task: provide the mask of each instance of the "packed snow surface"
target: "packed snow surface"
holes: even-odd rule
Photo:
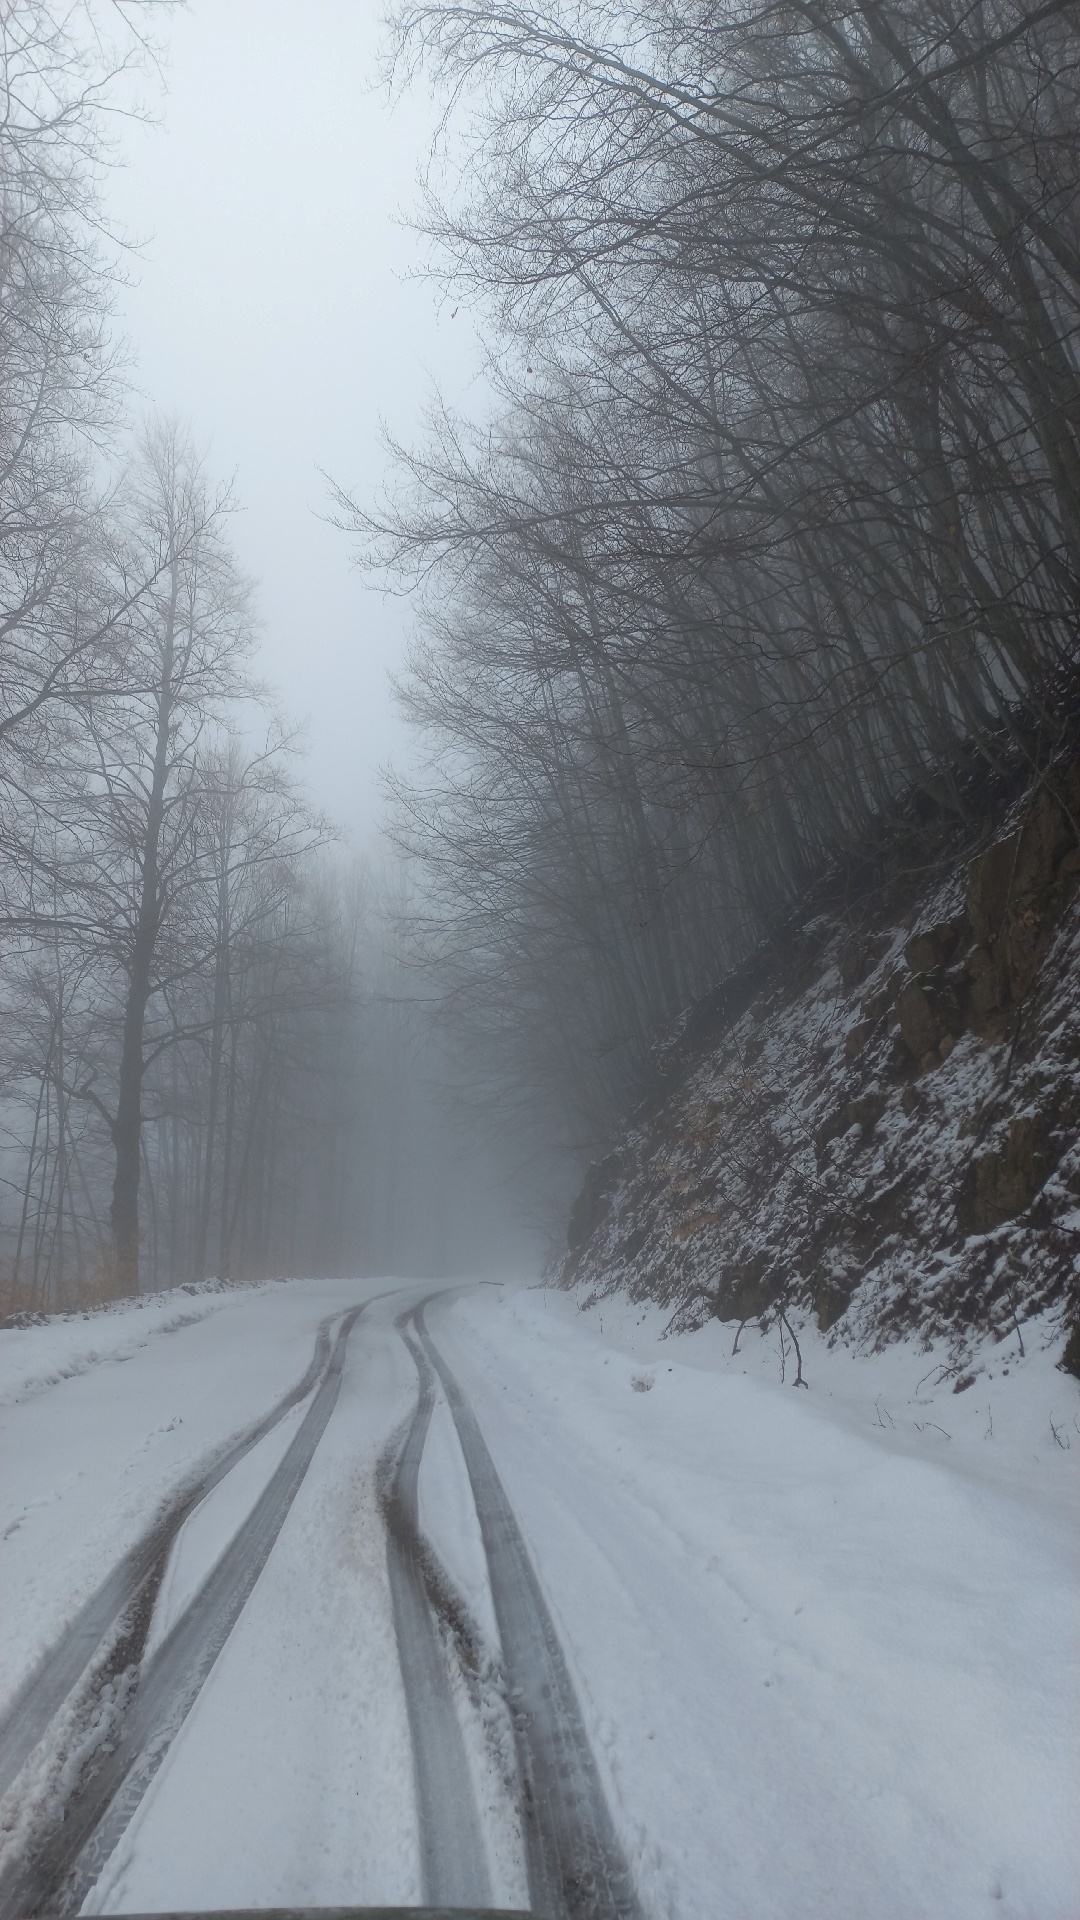
[[[1054,1367],[1039,1321],[980,1356],[960,1393],[945,1356],[900,1344],[873,1358],[855,1356],[798,1327],[807,1389],[794,1387],[795,1355],[747,1329],[733,1358],[731,1326],[663,1340],[663,1317],[610,1299],[587,1311],[551,1289],[480,1286],[449,1292],[428,1309],[428,1327],[471,1402],[528,1543],[565,1648],[612,1809],[649,1915],[665,1920],[1014,1917],[1075,1920],[1080,1872],[1079,1516],[1080,1390]],[[392,1289],[356,1326],[335,1412],[254,1593],[86,1910],[105,1911],[420,1900],[406,1696],[394,1644],[377,1484],[378,1461],[416,1402],[416,1372],[392,1321],[430,1287],[375,1281],[291,1284],[188,1297],[0,1334],[2,1688],[8,1699],[78,1606],[182,1479],[303,1375],[322,1319]],[[483,1634],[496,1638],[482,1548],[452,1422],[437,1405],[421,1475],[421,1521]],[[297,1409],[193,1513],[176,1544],[153,1632],[164,1631],[258,1497],[302,1416]],[[507,1882],[495,1897],[523,1905],[521,1887]]]
[[[269,1409],[305,1373],[321,1320],[358,1298],[357,1283],[308,1288],[276,1283],[253,1290],[178,1290],[141,1301],[25,1328],[0,1330],[0,1592],[4,1623],[0,1646],[0,1716],[24,1679],[111,1567],[151,1523],[168,1496],[233,1436]],[[271,1472],[275,1434],[260,1450]]]
[[[562,1293],[526,1289],[494,1302],[485,1289],[428,1315],[473,1404],[532,1548],[567,1649],[644,1897],[659,1915],[706,1916],[1076,1916],[1080,1873],[1080,1589],[1077,1578],[1080,1395],[1028,1325],[1022,1361],[1015,1341],[991,1350],[971,1386],[957,1395],[933,1355],[902,1344],[870,1360],[829,1348],[809,1328],[800,1335],[808,1390],[793,1389],[794,1355],[782,1362],[776,1337],[744,1336],[733,1360],[731,1326],[663,1341],[664,1317],[610,1299],[585,1315]]]

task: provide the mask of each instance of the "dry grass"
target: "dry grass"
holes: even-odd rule
[[[701,1211],[678,1223],[672,1230],[672,1238],[684,1242],[708,1226],[717,1224],[724,1218],[719,1211]]]
[[[81,1282],[71,1289],[63,1301],[46,1296],[23,1275],[15,1279],[10,1261],[0,1267],[0,1321],[19,1314],[55,1313],[93,1310],[123,1298],[124,1293],[118,1279],[116,1265],[110,1254],[104,1254]]]
[[[80,1288],[77,1305],[81,1309],[103,1305],[125,1298],[128,1291],[120,1281],[115,1260],[111,1252],[102,1255],[93,1269]]]
[[[9,1263],[5,1263],[5,1267],[0,1273],[0,1320],[5,1319],[14,1314],[39,1311],[39,1302],[36,1292],[23,1280],[16,1281],[13,1277]]]

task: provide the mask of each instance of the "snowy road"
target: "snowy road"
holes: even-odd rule
[[[5,1716],[0,1751],[0,1795],[4,1794],[117,1622],[131,1609],[136,1619],[152,1605],[174,1541],[188,1515],[267,1433],[312,1390],[325,1368],[329,1354],[329,1320],[320,1327],[311,1361],[301,1379],[270,1411],[223,1449],[212,1466],[176,1492],[150,1527],[114,1567],[16,1695]]]
[[[199,1492],[182,1498],[121,1567],[129,1590],[118,1597],[118,1583],[111,1579],[85,1610],[18,1703],[17,1730],[25,1739],[28,1700],[38,1706],[41,1693],[55,1693],[55,1673],[85,1667],[89,1620],[111,1628],[125,1601],[135,1606],[149,1630],[153,1611],[139,1606],[143,1585],[160,1581],[167,1555],[188,1516],[303,1395],[303,1388],[318,1385],[300,1426],[250,1514],[164,1639],[144,1658],[144,1642],[124,1650],[141,1664],[138,1687],[109,1738],[108,1748],[82,1776],[64,1803],[62,1821],[51,1821],[24,1866],[0,1884],[4,1912],[77,1911],[109,1861],[241,1613],[276,1540],[338,1399],[347,1341],[362,1307],[345,1314],[330,1350],[322,1327],[309,1373],[254,1431],[240,1439],[201,1481]],[[122,1599],[109,1619],[102,1603]],[[135,1588],[131,1584],[144,1566],[148,1569]]]
[[[1076,1452],[1049,1437],[1076,1423],[1076,1393],[1028,1339],[1029,1359],[998,1354],[990,1408],[925,1388],[926,1355],[856,1363],[806,1342],[809,1395],[782,1386],[766,1343],[730,1359],[720,1329],[665,1343],[646,1316],[608,1304],[583,1316],[566,1297],[491,1287],[446,1291],[373,1283],[275,1286],[124,1311],[0,1336],[5,1471],[0,1512],[0,1600],[9,1632],[0,1677],[0,1752],[13,1776],[0,1808],[0,1884],[4,1914],[64,1906],[99,1912],[483,1900],[564,1920],[723,1920],[727,1916],[1075,1916],[1077,1747]]]
[[[404,1437],[393,1433],[380,1455],[396,1648],[411,1737],[419,1890],[430,1903],[491,1905],[493,1879],[511,1882],[508,1893],[556,1920],[634,1920],[638,1910],[560,1649],[506,1496],[469,1410],[424,1327],[422,1314],[405,1312],[394,1323],[418,1373],[420,1396]],[[67,1697],[90,1670],[81,1712],[85,1752],[60,1791],[46,1797],[25,1825],[0,1878],[0,1910],[6,1915],[91,1908],[147,1848],[139,1836],[143,1805],[238,1623],[273,1551],[338,1403],[352,1331],[380,1305],[379,1294],[341,1317],[330,1345],[324,1322],[309,1369],[296,1387],[177,1494],[86,1603],[17,1694],[2,1733],[8,1775],[15,1779],[32,1749],[46,1747]],[[494,1797],[483,1775],[507,1760],[491,1739],[470,1770],[466,1736],[483,1749],[483,1728],[464,1726],[455,1693],[453,1630],[468,1614],[419,1532],[419,1472],[437,1391],[435,1364],[465,1444],[503,1655],[488,1649],[488,1662],[511,1728],[519,1778],[487,1810],[497,1831],[485,1836],[482,1802]],[[248,1514],[223,1546],[218,1529],[213,1562],[192,1588],[190,1568],[176,1614],[176,1569],[188,1529],[235,1470],[305,1397],[311,1397],[299,1424]],[[111,1696],[106,1740],[92,1740],[105,1694]],[[483,1636],[466,1627],[474,1651]],[[385,1315],[375,1337],[386,1343]]]
[[[427,1331],[423,1305],[413,1318],[424,1352],[441,1381],[456,1428],[475,1503],[517,1735],[522,1818],[531,1902],[539,1914],[597,1916],[597,1920],[633,1920],[639,1911],[634,1884],[617,1838],[562,1649],[516,1518],[475,1417],[457,1381]]]
[[[481,1834],[481,1818],[468,1766],[464,1737],[438,1626],[443,1596],[419,1527],[419,1473],[435,1402],[435,1379],[426,1358],[405,1335],[417,1367],[420,1389],[416,1410],[394,1464],[384,1506],[388,1530],[388,1566],[398,1648],[403,1667],[414,1759],[422,1878],[428,1899],[450,1906],[490,1906],[491,1889]],[[400,1331],[413,1316],[407,1313],[396,1322]]]

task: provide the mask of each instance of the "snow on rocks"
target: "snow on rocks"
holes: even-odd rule
[[[935,892],[866,909],[862,925],[841,914],[819,917],[792,935],[783,962],[755,961],[685,1020],[660,1053],[661,1081],[615,1151],[589,1171],[571,1220],[562,1280],[586,1283],[598,1299],[620,1292],[667,1306],[679,1325],[776,1318],[797,1303],[838,1339],[877,1348],[910,1331],[950,1339],[958,1361],[969,1338],[1009,1337],[1027,1315],[1058,1308],[1061,1347],[1078,1310],[1080,1159],[1080,861],[1059,818],[1053,862],[1036,834],[1029,859],[1023,824],[945,875]]]

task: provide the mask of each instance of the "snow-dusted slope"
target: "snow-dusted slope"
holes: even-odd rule
[[[900,849],[899,873],[853,902],[838,898],[694,1008],[658,1051],[659,1077],[651,1098],[611,1155],[590,1170],[572,1218],[563,1278],[669,1307],[682,1326],[812,1312],[818,1325],[865,1349],[914,1331],[950,1336],[959,1362],[969,1339],[1008,1336],[1027,1314],[1058,1308],[1062,1347],[1076,1326],[1074,1369],[1080,1371],[1080,956],[1080,762],[1022,795],[982,838],[939,856],[930,872],[916,845]]]

